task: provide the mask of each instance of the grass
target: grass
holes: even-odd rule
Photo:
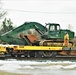
[[[26,75],[28,74],[24,74],[12,73],[1,71],[0,70],[0,75]]]

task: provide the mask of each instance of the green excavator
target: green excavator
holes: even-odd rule
[[[14,29],[1,35],[0,38],[1,41],[9,44],[23,45],[27,45],[27,40],[28,42],[27,36],[25,42],[24,39],[20,38],[19,35],[21,33],[23,33],[31,29],[33,29],[37,31],[41,37],[42,39],[49,40],[54,40],[54,41],[58,39],[63,39],[64,37],[65,32],[66,32],[70,35],[68,36],[73,39],[75,34],[73,31],[66,29],[61,29],[59,24],[53,23],[47,23],[45,26],[39,23],[35,22],[25,22],[25,23]]]

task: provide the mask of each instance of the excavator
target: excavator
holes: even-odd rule
[[[25,22],[24,24],[20,25],[20,26],[10,31],[3,34],[0,36],[0,39],[4,42],[8,43],[8,44],[16,44],[16,45],[26,45],[26,42],[23,39],[19,38],[19,36],[16,35],[22,34],[21,33],[24,33],[25,34],[24,32],[27,32],[28,30],[30,30],[30,29],[35,29],[36,32],[38,32],[38,35],[40,35],[42,37],[42,39],[46,39],[46,40],[55,40],[56,39],[57,40],[57,39],[63,39],[64,37],[65,32],[67,32],[69,34],[70,40],[71,38],[74,38],[74,34],[76,34],[72,31],[66,29],[66,30],[62,30],[62,29],[60,29],[60,25],[55,23],[48,23],[48,24],[46,24],[46,26],[42,25],[42,24],[36,22]],[[17,36],[17,37],[16,37]],[[26,40],[27,40],[27,39]]]
[[[70,46],[66,47],[63,47],[64,37],[65,32],[67,32],[69,34],[70,40],[74,39],[75,33],[72,31],[67,29],[65,30],[61,29],[59,24],[53,23],[47,23],[45,26],[39,23],[35,22],[25,22],[25,23],[14,29],[1,35],[0,37],[1,41],[6,43],[6,45],[9,44],[11,44],[7,46],[9,47],[2,46],[4,47],[3,53],[4,51],[4,54],[11,54],[11,56],[15,56],[16,58],[16,56],[21,57],[23,54],[26,57],[53,57],[59,55],[64,56],[62,55],[67,56],[74,56],[76,55],[76,51],[74,50],[76,50],[73,46],[73,42],[70,41],[69,44],[70,42]],[[34,35],[30,33],[31,32],[37,32]],[[33,30],[31,31],[29,32],[29,30]],[[9,46],[11,45],[13,44],[13,46]]]

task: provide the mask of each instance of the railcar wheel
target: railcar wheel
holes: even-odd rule
[[[35,53],[35,57],[43,57],[43,51],[38,51]]]
[[[58,52],[52,51],[39,51],[37,52],[36,53],[36,57],[56,57],[57,53]]]
[[[50,51],[43,51],[43,57],[56,57],[57,53],[58,52]]]
[[[30,56],[29,55],[29,52],[25,52],[24,55],[26,57]]]
[[[30,57],[35,57],[35,51],[30,51],[29,54]]]

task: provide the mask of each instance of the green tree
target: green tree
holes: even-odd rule
[[[8,28],[8,30],[10,30],[14,29],[13,24],[13,23],[9,17],[9,20],[7,20]]]
[[[0,1],[0,21],[7,13],[8,12],[2,9],[3,3],[2,4],[1,0]],[[4,22],[3,20],[3,25],[5,26],[3,26],[6,32],[5,20]],[[3,30],[1,32],[0,30],[0,34],[1,34]],[[1,26],[0,24],[0,28],[1,30]]]
[[[5,17],[4,22],[3,20],[1,27],[2,25],[2,29],[0,31],[1,33],[0,34],[6,33],[7,32],[13,29],[14,29],[13,24],[13,23],[10,18],[8,21]]]
[[[3,33],[7,32],[8,30],[8,28],[6,24],[7,20],[6,22],[6,17],[2,23],[2,29]]]

